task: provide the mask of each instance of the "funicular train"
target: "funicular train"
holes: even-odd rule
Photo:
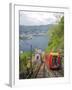
[[[49,69],[59,69],[61,66],[61,61],[60,54],[57,52],[58,53],[52,52],[51,53],[46,55],[45,58],[47,64]]]

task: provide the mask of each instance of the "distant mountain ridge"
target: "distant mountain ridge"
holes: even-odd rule
[[[30,33],[28,34],[33,33],[38,33],[43,32],[47,32],[48,30],[52,25],[53,24],[47,24],[49,25],[45,25],[33,26],[28,26],[20,25],[19,28],[19,34],[23,34],[23,33],[27,34]]]

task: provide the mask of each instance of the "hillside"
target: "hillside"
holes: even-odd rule
[[[55,25],[48,30],[48,35],[49,39],[48,46],[46,49],[47,52],[50,52],[51,50],[55,51],[60,50],[62,54],[63,52],[64,54],[64,17],[62,17],[60,21],[59,21],[57,25]]]

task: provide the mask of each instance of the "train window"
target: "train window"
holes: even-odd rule
[[[53,65],[57,65],[58,59],[58,57],[57,56],[53,56],[52,59],[52,63]]]

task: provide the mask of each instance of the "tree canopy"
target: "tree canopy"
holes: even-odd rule
[[[61,49],[63,53],[64,47],[64,17],[63,15],[60,19],[60,21],[56,24],[53,25],[48,31],[48,35],[49,39],[48,46],[46,49],[46,52],[50,52],[51,50],[56,51],[60,49],[60,51]]]

